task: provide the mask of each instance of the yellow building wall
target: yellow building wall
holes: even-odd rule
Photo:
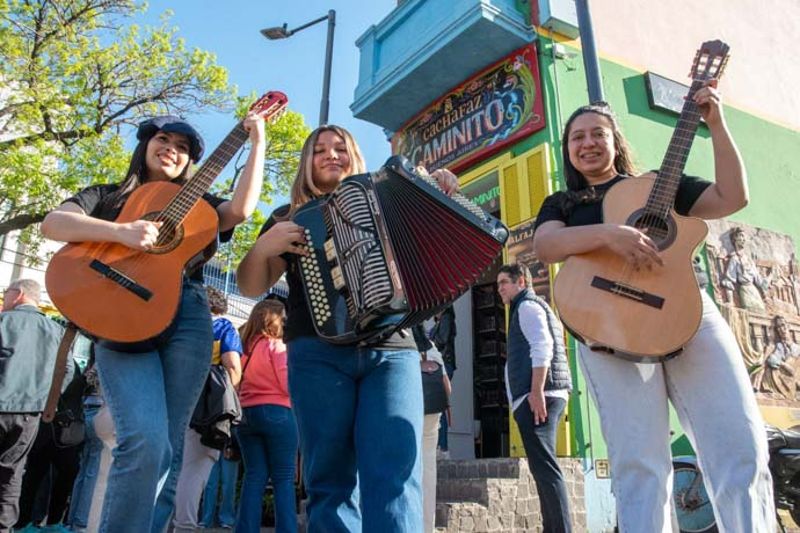
[[[460,186],[464,186],[496,170],[499,176],[501,220],[511,229],[532,220],[546,197],[552,193],[551,182],[551,153],[549,144],[545,143],[515,157],[507,152],[459,177]],[[557,429],[557,454],[561,456],[571,456],[571,438],[569,425],[567,421],[569,414],[568,407]],[[517,425],[511,412],[509,418],[510,456],[515,457],[525,457],[525,452]],[[505,249],[504,260],[508,257]]]

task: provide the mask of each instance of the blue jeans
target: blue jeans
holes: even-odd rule
[[[69,513],[66,523],[75,528],[86,528],[88,524],[88,518],[98,474],[101,454],[103,447],[103,443],[95,432],[93,420],[102,405],[96,396],[86,397],[83,405],[85,424],[85,438],[80,458],[80,467],[78,475],[75,480],[69,507]]]
[[[235,491],[238,478],[239,462],[226,459],[220,453],[220,459],[216,462],[209,475],[203,497],[202,516],[201,523],[207,527],[224,526],[233,526],[236,519],[235,512]],[[217,515],[217,496],[221,483],[221,500],[219,504],[219,511]]]
[[[303,337],[288,342],[289,385],[300,436],[305,487],[308,494],[308,532],[422,532],[421,451],[423,404],[418,352],[414,350],[383,351],[360,347],[331,345],[313,337]]]
[[[557,461],[555,451],[557,425],[566,406],[566,400],[562,398],[545,396],[547,417],[544,422],[536,424],[529,404],[526,400],[512,413],[518,426],[528,460],[530,470],[534,478],[540,502],[543,528],[543,533],[568,533],[572,531],[569,505],[565,481]]]
[[[213,338],[210,313],[204,289],[200,283],[184,280],[181,298],[174,329],[169,337],[160,341],[156,349],[135,353],[118,352],[100,344],[96,345],[96,360],[101,382],[115,427],[117,445],[114,450],[100,526],[100,532],[127,533],[162,533],[173,510],[176,483],[182,462],[183,436],[209,370]]]
[[[244,407],[243,421],[235,430],[240,446],[245,469],[236,528],[237,533],[259,532],[261,521],[263,495],[269,479],[272,483],[274,497],[276,533],[295,533],[297,529],[297,515],[294,480],[298,443],[297,429],[294,415],[291,409],[283,406],[268,404]]]

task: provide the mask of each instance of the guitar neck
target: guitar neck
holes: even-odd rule
[[[161,213],[160,219],[177,225],[181,222],[196,203],[210,188],[216,178],[248,138],[248,134],[240,121],[230,132],[222,142],[206,160],[194,176],[187,182],[183,186],[179,192]]]
[[[681,177],[683,173],[701,117],[699,109],[694,100],[694,95],[704,84],[704,80],[695,80],[690,88],[661,166],[653,188],[647,203],[646,210],[657,213],[667,213],[674,203]]]

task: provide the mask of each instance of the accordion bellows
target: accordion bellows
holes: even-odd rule
[[[418,174],[403,156],[392,156],[378,172],[347,177],[333,193],[307,203],[294,213],[292,220],[304,228],[309,256],[300,256],[300,272],[315,329],[321,338],[334,343],[348,344],[384,338],[397,329],[410,327],[431,317],[468,290],[500,254],[509,232],[500,221],[489,215],[460,193],[448,197],[430,176]]]

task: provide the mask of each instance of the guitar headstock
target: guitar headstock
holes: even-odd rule
[[[691,79],[704,81],[714,79],[720,79],[729,58],[729,46],[720,40],[705,41],[698,50],[695,57],[690,74]]]
[[[260,115],[267,121],[276,119],[285,111],[288,101],[287,95],[279,91],[270,91],[263,95],[255,102],[250,106],[249,110]]]

